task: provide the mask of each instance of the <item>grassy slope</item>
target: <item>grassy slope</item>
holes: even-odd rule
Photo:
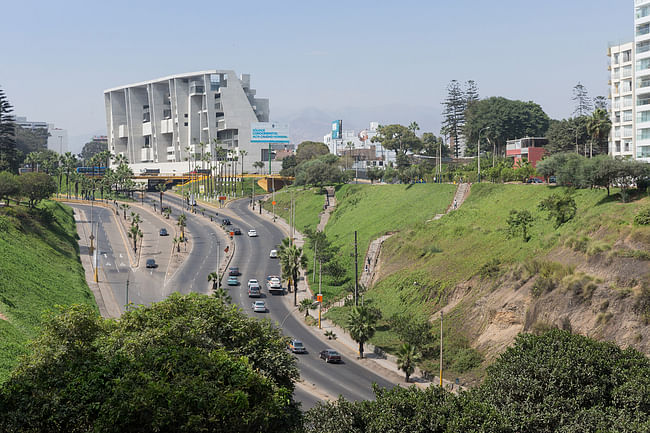
[[[455,185],[418,184],[412,185],[342,185],[336,192],[337,206],[324,231],[332,243],[340,248],[338,256],[341,263],[347,270],[347,282],[342,285],[334,285],[329,276],[323,275],[323,293],[326,301],[336,299],[345,291],[345,286],[353,285],[354,271],[354,230],[358,232],[359,274],[363,271],[365,254],[371,241],[388,232],[395,231],[422,224],[437,213],[443,212],[452,200],[455,189]],[[296,226],[299,230],[305,227],[315,228],[319,221],[319,217],[325,198],[317,189],[303,191],[294,189],[297,201],[296,218]],[[276,212],[285,219],[288,214],[290,191],[276,194]],[[306,254],[309,260],[309,276],[312,277],[313,253],[306,249]]]
[[[17,362],[17,356],[26,352],[26,342],[37,334],[41,325],[43,313],[56,305],[68,305],[76,303],[95,305],[94,298],[85,281],[84,272],[79,259],[75,225],[71,209],[57,203],[49,202],[42,205],[52,209],[55,219],[48,227],[21,207],[0,208],[0,311],[8,320],[0,320],[0,381],[6,380],[10,370]]]

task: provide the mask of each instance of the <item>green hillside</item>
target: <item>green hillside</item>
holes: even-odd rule
[[[85,281],[84,273],[79,257],[74,219],[71,209],[55,202],[45,202],[33,213],[21,206],[0,207],[0,312],[6,320],[0,320],[0,381],[6,380],[11,369],[16,365],[18,356],[26,353],[26,343],[38,334],[44,313],[57,305],[68,305],[78,303],[95,306],[94,298]]]

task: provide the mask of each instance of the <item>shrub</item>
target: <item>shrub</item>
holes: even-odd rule
[[[490,278],[498,276],[500,272],[500,266],[501,262],[498,258],[494,258],[482,265],[479,271],[480,276],[483,278]]]
[[[635,215],[634,219],[634,223],[637,225],[650,225],[650,206],[643,208]]]
[[[549,213],[548,220],[553,219],[555,228],[559,227],[563,224],[571,220],[575,216],[577,209],[576,203],[569,193],[562,194],[564,195],[557,194],[553,194],[543,200],[538,204],[538,208]]]

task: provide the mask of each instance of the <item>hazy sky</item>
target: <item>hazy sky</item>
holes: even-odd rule
[[[572,115],[571,88],[580,80],[592,96],[607,94],[607,43],[633,39],[633,0],[478,0],[456,1],[425,0],[271,1],[98,1],[5,1],[0,8],[2,47],[0,57],[0,84],[15,108],[15,115],[51,122],[69,131],[72,150],[78,151],[87,137],[106,130],[103,89],[179,73],[211,69],[233,69],[238,73],[249,73],[259,96],[270,98],[272,120],[283,120],[311,107],[336,115],[337,111],[375,114],[408,111],[424,130],[439,131],[441,103],[449,80],[476,80],[481,97],[497,96],[538,102],[553,119]],[[330,127],[324,124],[323,135]]]

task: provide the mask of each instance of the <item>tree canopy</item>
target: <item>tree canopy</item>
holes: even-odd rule
[[[296,166],[306,161],[308,161],[330,153],[328,146],[321,142],[305,141],[298,145],[296,151],[295,160]]]
[[[293,382],[298,376],[295,360],[286,350],[286,339],[269,323],[248,318],[236,308],[217,299],[195,294],[184,296],[175,294],[166,300],[148,307],[140,307],[124,313],[119,321],[104,320],[88,307],[78,306],[64,310],[50,320],[33,346],[31,355],[23,360],[10,379],[0,389],[0,431],[112,431],[224,431],[235,432],[290,431],[301,419],[296,405],[292,400]]]
[[[501,97],[492,97],[472,103],[468,106],[465,117],[465,124],[462,130],[467,141],[467,152],[472,155],[476,153],[476,145],[480,131],[488,127],[480,136],[485,137],[497,146],[497,153],[504,153],[507,140],[526,137],[540,137],[545,135],[549,126],[549,118],[539,105],[533,102],[526,102],[508,99]]]

